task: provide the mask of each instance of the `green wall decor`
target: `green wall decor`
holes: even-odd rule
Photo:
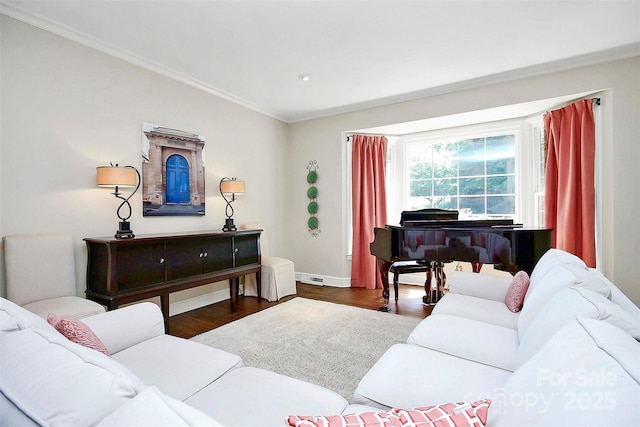
[[[318,212],[319,208],[317,199],[318,195],[318,190],[317,186],[318,176],[317,170],[319,167],[316,160],[311,160],[307,166],[307,173],[306,180],[309,185],[307,192],[307,197],[309,198],[309,202],[307,206],[307,210],[310,216],[307,223],[308,230],[312,237],[316,237],[320,234]]]

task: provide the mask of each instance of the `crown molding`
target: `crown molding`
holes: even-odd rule
[[[285,121],[283,117],[275,112],[266,109],[239,97],[173,69],[154,62],[135,54],[109,44],[62,24],[50,20],[39,15],[27,12],[17,8],[12,5],[0,2],[0,13],[46,31],[94,49],[101,52],[174,80],[203,91],[264,115],[274,118],[281,121]]]
[[[496,84],[517,80],[545,75],[593,65],[627,59],[640,56],[640,42],[639,42],[560,60],[522,68],[445,85],[395,96],[377,99],[360,103],[352,104],[336,108],[328,109],[311,114],[301,115],[291,115],[285,118],[287,123],[293,123],[316,119],[399,103],[405,102]]]
[[[264,115],[286,123],[293,123],[316,119],[430,97],[505,82],[559,72],[591,65],[640,56],[640,42],[634,43],[592,53],[477,78],[394,96],[388,97],[321,110],[311,113],[283,115],[261,107],[243,98],[239,97],[173,69],[146,59],[140,56],[103,42],[88,35],[35,14],[26,12],[12,5],[0,2],[0,13],[28,24],[60,36],[166,77],[182,83]]]

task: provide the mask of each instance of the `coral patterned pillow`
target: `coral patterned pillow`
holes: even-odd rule
[[[488,398],[472,403],[463,402],[461,403],[449,403],[438,405],[405,410],[401,409],[394,409],[394,411],[400,418],[401,426],[412,427],[438,427],[442,426],[463,427],[479,427],[486,426],[488,411],[491,402]]]
[[[505,299],[505,303],[510,311],[514,312],[519,312],[522,308],[524,300],[530,281],[528,274],[524,271],[518,271],[514,277],[508,289]]]
[[[88,326],[76,318],[68,316],[49,314],[47,318],[48,323],[52,325],[55,329],[71,341],[86,347],[100,352],[110,357],[110,354],[106,347],[102,342]]]
[[[372,412],[348,415],[319,416],[315,417],[309,416],[289,416],[287,420],[289,427],[344,427],[348,426],[369,427],[442,427],[446,426],[457,427],[481,427],[486,426],[488,410],[491,401],[486,399],[472,403],[452,403],[409,409],[393,409],[392,411]]]
[[[289,416],[287,420],[289,426],[296,427],[344,427],[348,426],[367,427],[402,427],[398,415],[390,411],[382,412],[370,412],[357,414],[322,416]]]

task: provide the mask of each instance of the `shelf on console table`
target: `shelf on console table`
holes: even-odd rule
[[[119,305],[159,296],[166,329],[168,331],[170,293],[224,280],[229,280],[231,310],[234,311],[234,300],[240,276],[256,273],[258,300],[261,301],[261,271],[260,230],[245,230],[228,232],[216,231],[143,235],[128,239],[116,239],[111,237],[85,238],[88,252],[87,275],[87,298],[106,305],[109,310],[116,309]]]

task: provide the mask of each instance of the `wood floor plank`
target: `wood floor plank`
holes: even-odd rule
[[[269,302],[265,300],[258,302],[256,297],[247,297],[241,296],[236,300],[235,312],[231,313],[228,300],[170,317],[170,334],[180,337],[189,338],[205,332],[264,309],[289,300],[296,296],[306,298],[354,306],[366,309],[377,310],[382,304],[381,289],[371,290],[360,288],[342,288],[305,284],[297,282],[297,295],[285,297],[278,302]],[[411,316],[423,318],[431,314],[432,306],[426,306],[421,302],[424,291],[423,287],[400,284],[399,289],[399,301],[396,306],[392,296],[389,304],[390,316],[396,315]]]

